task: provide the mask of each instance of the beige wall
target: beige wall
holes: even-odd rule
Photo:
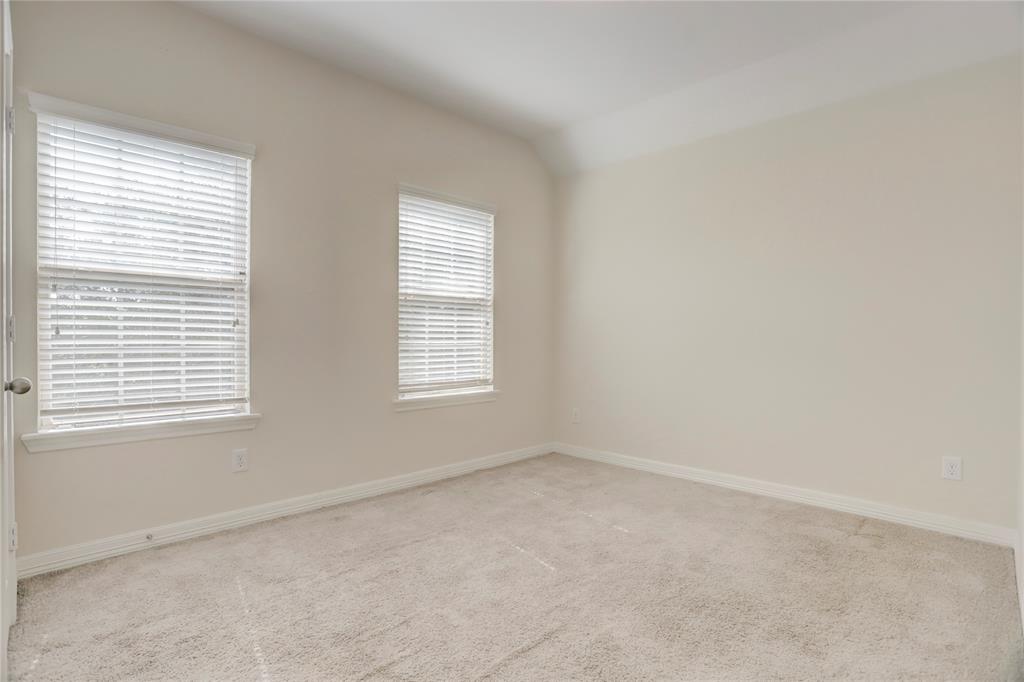
[[[995,524],[1015,526],[1018,494],[1021,342],[1021,86],[1018,60],[1002,60],[563,180],[554,207],[550,178],[528,145],[224,26],[185,7],[161,4],[17,3],[14,8],[19,128],[15,150],[17,373],[34,376],[34,123],[23,90],[31,90],[257,144],[253,189],[253,364],[256,407],[265,417],[256,431],[35,454],[17,451],[18,517],[24,554],[559,439],[570,443],[848,495]],[[501,397],[494,403],[395,414],[395,187],[401,181],[497,205],[496,374]],[[942,481],[937,472],[944,453],[964,457],[964,482]],[[17,433],[36,429],[32,395],[18,401]],[[249,446],[250,472],[229,474],[229,452]],[[581,408],[581,424],[569,424],[570,408]]]
[[[1008,58],[582,175],[561,187],[559,378],[557,436],[568,443],[826,491],[1014,528],[1018,482],[1021,339],[1021,89],[1019,60]],[[940,479],[942,455],[963,456],[963,482]],[[570,408],[581,408],[581,424],[569,423]]]
[[[15,364],[17,373],[35,376],[34,260],[35,246],[34,115],[28,111],[25,89],[241,140],[258,146],[253,175],[253,362],[255,405],[265,418],[255,431],[32,454],[18,446],[16,468],[21,555],[93,539],[550,441],[552,240],[550,178],[528,145],[239,32],[182,6],[144,3],[61,4],[17,2],[14,8],[18,129],[15,151],[15,270],[19,335]],[[496,205],[496,381],[502,395],[493,403],[401,413],[393,412],[396,365],[396,190],[400,181]],[[30,394],[17,402],[16,433],[35,431],[35,400]],[[250,449],[250,472],[229,474],[229,452],[243,445]]]
[[[1018,598],[1021,611],[1021,619],[1024,624],[1024,559],[1021,555],[1024,550],[1024,308],[1022,308],[1021,321],[1021,380],[1020,449],[1018,465],[1017,545],[1015,549],[1015,559],[1017,580]],[[1020,55],[1020,70],[1022,105],[1019,115],[1022,127],[1024,127],[1024,48]],[[1022,249],[1024,249],[1024,176],[1019,187],[1022,206]],[[1024,46],[1024,13],[1022,13],[1019,28],[1021,32],[1021,45]],[[1022,251],[1022,272],[1019,286],[1024,292],[1024,251]],[[1020,152],[1022,166],[1024,166],[1024,135],[1022,135]],[[1024,297],[1022,297],[1022,306],[1024,306]]]

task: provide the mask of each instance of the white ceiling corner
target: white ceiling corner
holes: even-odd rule
[[[1020,49],[1018,7],[1005,3],[922,3],[853,30],[775,56],[615,112],[573,124],[534,140],[549,166],[562,173],[598,167],[862,95],[883,88],[998,57]]]

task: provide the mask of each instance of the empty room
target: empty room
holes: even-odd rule
[[[278,682],[373,680],[919,680],[1024,681],[1020,586],[1024,576],[1024,91],[1022,2],[378,2],[2,0],[0,407],[0,680]]]

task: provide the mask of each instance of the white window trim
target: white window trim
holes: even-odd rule
[[[261,419],[261,414],[245,414],[208,417],[197,417],[179,420],[122,426],[109,426],[48,431],[21,435],[21,439],[29,453],[33,453],[153,440],[227,432],[253,430]]]
[[[45,114],[115,127],[138,133],[155,136],[204,148],[213,151],[222,152],[254,160],[256,148],[254,144],[242,142],[210,134],[74,102],[34,92],[28,92],[29,107],[32,112]]]
[[[496,296],[495,292],[497,287],[496,264],[492,261],[492,298],[491,302],[492,322],[491,348],[492,352],[492,375],[490,384],[481,386],[476,390],[470,390],[445,394],[405,395],[399,391],[396,377],[396,392],[393,402],[395,412],[402,412],[496,401],[500,391],[496,388],[497,380],[494,358],[497,354],[497,339],[492,326],[496,308]],[[432,190],[409,183],[398,183],[398,197],[404,193],[423,197],[489,213],[497,220],[497,207],[493,204],[466,199],[462,197]],[[398,352],[397,331],[399,322],[396,315],[396,357]],[[492,234],[492,240],[496,239]]]
[[[491,388],[483,390],[451,395],[416,396],[404,398],[395,398],[393,402],[395,412],[402,412],[479,403],[495,402],[501,391]]]
[[[457,205],[463,207],[489,213],[497,217],[497,206],[494,204],[469,199],[456,195],[444,193],[422,187],[414,184],[404,183],[400,183],[398,186],[399,195],[403,193],[417,195],[426,198]]]
[[[227,432],[254,430],[263,415],[254,411],[255,403],[252,358],[252,302],[250,293],[248,304],[249,333],[248,338],[248,412],[210,417],[195,416],[149,423],[42,431],[21,435],[22,441],[29,453],[42,452]],[[62,99],[28,90],[29,108],[33,113],[57,116],[110,126],[193,145],[213,151],[230,153],[253,160],[256,152],[255,145],[223,137]],[[250,194],[250,231],[248,237],[248,250],[251,255],[252,243]],[[251,186],[253,171],[250,167],[249,181]],[[250,289],[252,285],[250,265],[249,283]]]

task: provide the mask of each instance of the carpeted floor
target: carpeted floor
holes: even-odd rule
[[[414,489],[99,562],[22,582],[20,620],[11,632],[10,661],[15,680],[314,680],[847,679],[1021,680],[1021,639],[1011,550],[901,526],[556,455],[551,455]]]

